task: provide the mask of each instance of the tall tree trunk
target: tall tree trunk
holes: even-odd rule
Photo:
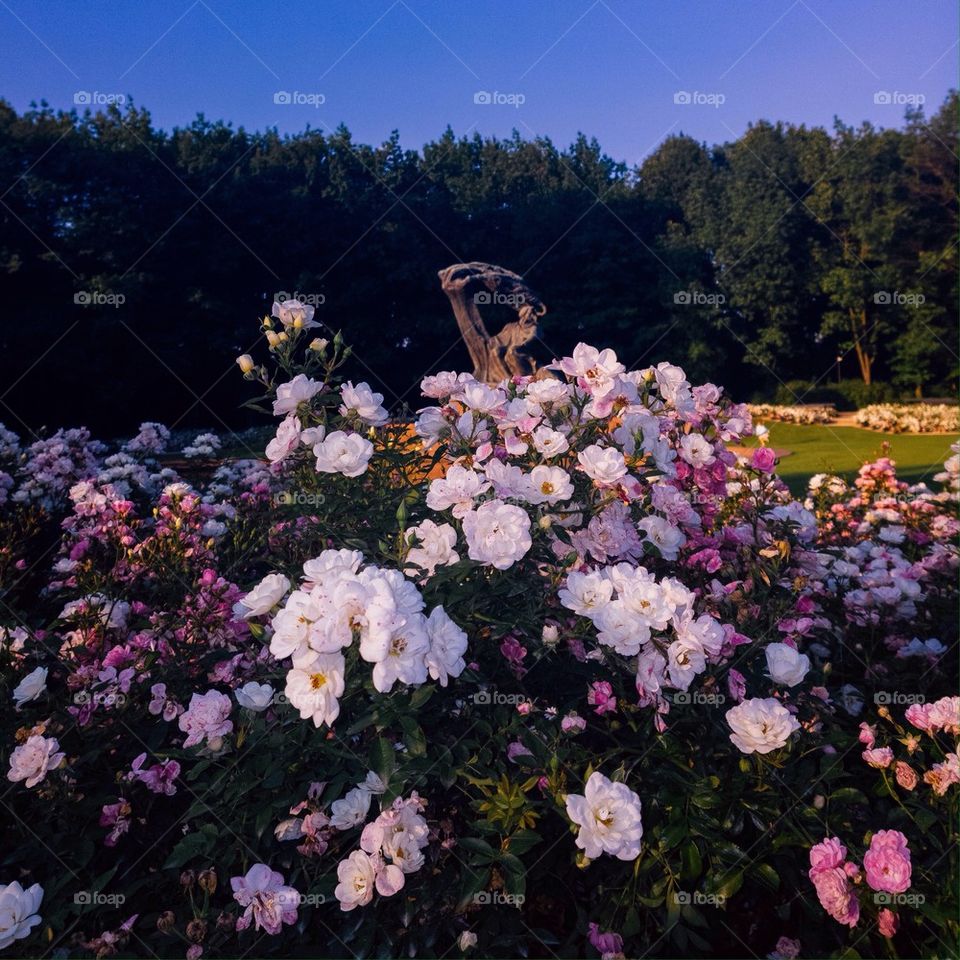
[[[874,360],[865,344],[864,339],[868,329],[868,320],[866,310],[855,311],[851,308],[849,312],[851,330],[854,340],[854,347],[859,366],[862,379],[866,385],[870,385],[872,381],[872,364]]]

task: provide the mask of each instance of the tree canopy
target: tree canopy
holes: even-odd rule
[[[469,365],[436,271],[456,261],[496,262],[523,275],[550,307],[535,348],[542,361],[567,352],[579,339],[613,347],[629,366],[669,360],[684,366],[693,380],[713,379],[741,399],[772,393],[783,383],[832,379],[839,354],[844,375],[915,391],[953,387],[956,379],[957,94],[953,91],[933,117],[912,110],[901,130],[836,124],[834,131],[758,121],[735,141],[709,147],[686,136],[671,136],[635,169],[615,161],[584,135],[564,149],[545,139],[458,137],[449,129],[419,151],[402,149],[397,133],[378,147],[355,143],[347,129],[282,136],[274,130],[254,133],[203,117],[170,132],[155,128],[147,110],[130,106],[81,115],[40,106],[21,114],[0,100],[0,290],[7,310],[0,334],[0,418],[16,429],[84,422],[120,434],[148,418],[184,425],[238,426],[243,390],[231,358],[254,347],[257,311],[267,313],[277,292],[301,293],[317,302],[317,318],[355,345],[354,375],[384,390],[389,402],[414,402],[423,373]]]

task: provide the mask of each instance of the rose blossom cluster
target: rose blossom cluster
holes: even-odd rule
[[[571,572],[559,592],[559,600],[564,607],[589,620],[597,630],[596,639],[600,645],[628,658],[636,658],[636,685],[643,704],[662,700],[661,691],[669,687],[686,692],[696,676],[704,671],[709,663],[718,663],[732,632],[707,613],[697,614],[694,594],[678,578],[666,577],[658,580],[647,568],[624,562],[614,566]]]
[[[574,551],[582,562],[635,560],[649,550],[666,559],[675,559],[691,531],[699,528],[710,504],[695,510],[690,490],[722,498],[725,492],[727,469],[736,460],[724,443],[750,431],[750,420],[745,408],[721,404],[721,390],[713,385],[691,388],[680,368],[665,363],[643,371],[628,371],[613,352],[579,344],[572,355],[550,366],[559,376],[544,379],[516,378],[493,388],[465,374],[442,373],[424,378],[422,392],[442,404],[421,409],[415,426],[427,449],[442,441],[455,464],[429,484],[427,506],[460,522],[469,558],[498,569],[507,569],[530,552],[534,527],[543,531],[549,549],[559,558]]]
[[[905,710],[905,719],[911,726],[920,731],[922,735],[913,734],[894,723],[895,731],[901,735],[891,742],[906,745],[907,759],[897,759],[892,746],[877,746],[877,728],[867,723],[861,723],[859,739],[865,748],[862,754],[863,760],[870,766],[879,770],[889,770],[899,787],[911,793],[921,780],[931,788],[936,796],[944,796],[950,787],[960,783],[960,696],[943,697],[932,703],[912,704]],[[885,720],[893,722],[888,708],[881,708],[880,713]],[[918,774],[929,763],[929,768]]]
[[[902,894],[910,888],[912,871],[911,856],[906,837],[898,830],[878,830],[871,838],[869,846],[863,857],[863,868],[847,859],[847,850],[837,837],[828,838],[812,847],[809,855],[810,867],[808,875],[815,888],[820,902],[826,912],[839,923],[852,927],[859,922],[861,906],[855,887],[863,878],[871,889],[882,894]],[[898,916],[885,907],[879,912],[878,925],[883,936],[890,937],[895,933],[899,923]]]
[[[353,384],[350,380],[341,386],[338,412],[348,430],[330,430],[312,406],[312,400],[324,391],[324,384],[301,373],[288,382],[277,386],[273,409],[275,415],[284,416],[273,439],[267,444],[266,455],[272,464],[280,464],[305,448],[312,450],[315,460],[315,468],[318,473],[337,474],[353,478],[365,473],[375,447],[360,431],[384,425],[389,417],[382,404],[383,395],[373,391],[367,383]]]
[[[371,902],[374,891],[385,897],[391,896],[405,887],[406,875],[416,873],[424,864],[423,850],[428,844],[429,828],[421,813],[425,803],[415,793],[406,799],[398,797],[371,822],[364,826],[360,839],[360,848],[341,861],[337,868],[338,883],[335,889],[335,895],[343,911],[347,912]]]
[[[373,685],[380,693],[388,693],[398,681],[412,686],[426,683],[428,676],[446,686],[449,678],[461,675],[468,638],[439,605],[425,616],[425,603],[417,587],[398,571],[364,564],[360,551],[327,550],[304,564],[301,586],[290,591],[291,584],[283,575],[270,575],[241,600],[238,609],[247,617],[265,615],[283,602],[271,621],[270,653],[279,660],[290,659],[292,665],[286,676],[286,696],[304,719],[312,719],[316,726],[333,724],[339,714],[339,699],[345,691],[345,650],[356,642],[361,660],[371,664]]]

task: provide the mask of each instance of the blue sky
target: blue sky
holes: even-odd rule
[[[546,135],[565,146],[580,131],[597,138],[613,157],[635,164],[670,133],[684,132],[709,143],[736,138],[750,121],[762,118],[829,125],[836,114],[846,121],[898,125],[908,98],[924,97],[930,114],[956,82],[958,18],[955,0],[696,0],[346,0],[306,2],[199,0],[113,0],[0,0],[0,95],[20,110],[41,99],[67,109],[82,91],[94,102],[115,95],[132,96],[164,128],[189,123],[198,112],[256,130],[273,125],[285,133],[346,123],[358,141],[378,144],[397,128],[404,146],[414,148],[440,135],[448,124],[461,133]],[[891,103],[874,102],[886,92]]]

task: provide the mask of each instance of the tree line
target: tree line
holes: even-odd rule
[[[402,149],[397,133],[379,147],[355,143],[349,131],[252,132],[200,116],[188,127],[160,131],[144,108],[112,106],[96,114],[55,111],[43,103],[20,114],[0,99],[0,296],[6,309],[0,335],[0,420],[15,430],[87,422],[103,435],[119,435],[145,419],[222,428],[246,423],[236,406],[247,394],[231,360],[257,343],[257,321],[279,293],[299,293],[316,304],[316,318],[355,345],[354,374],[375,384],[391,403],[417,404],[419,378],[428,371],[469,366],[436,271],[456,261],[485,260],[521,273],[549,305],[535,349],[541,361],[569,350],[579,339],[614,348],[629,365],[669,361],[683,365],[692,379],[722,382],[736,397],[811,400],[841,388],[865,399],[956,390],[958,96],[952,91],[932,117],[913,109],[896,130],[837,122],[832,130],[760,120],[734,141],[708,147],[685,135],[670,136],[636,168],[616,161],[584,135],[564,149],[547,139],[459,137],[450,130],[418,151]],[[493,330],[510,310],[494,304],[488,313]]]

